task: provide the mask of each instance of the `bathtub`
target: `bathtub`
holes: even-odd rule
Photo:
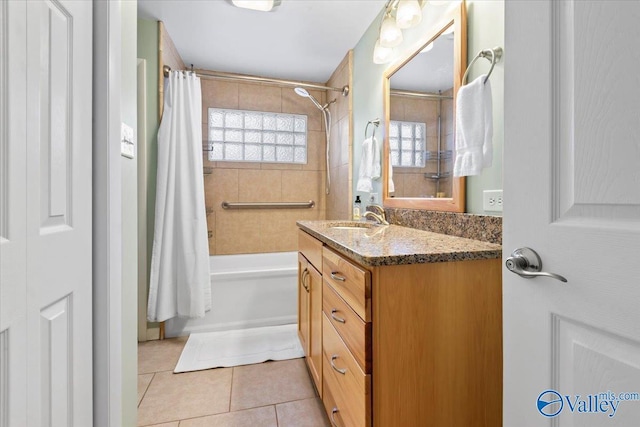
[[[297,323],[297,252],[210,256],[210,277],[212,301],[212,308],[203,318],[195,319],[174,318],[165,322],[165,333],[167,337],[183,336],[195,332],[210,332]]]

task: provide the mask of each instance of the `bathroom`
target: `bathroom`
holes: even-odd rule
[[[463,74],[469,66],[467,83],[486,73],[491,75],[492,164],[476,175],[466,177],[463,187],[451,177],[453,166],[453,94],[460,88],[456,84],[428,90],[440,95],[419,105],[417,98],[400,94],[413,86],[411,82],[401,85],[399,69],[406,68],[417,47],[424,47],[435,29],[461,2],[422,2],[423,20],[414,27],[402,31],[404,41],[393,49],[392,58],[382,62],[372,58],[387,2],[374,3],[378,12],[360,24],[365,30],[352,48],[341,53],[323,77],[291,77],[292,74],[227,67],[223,61],[211,66],[193,64],[202,81],[202,135],[211,137],[203,146],[203,166],[209,252],[211,259],[213,309],[202,319],[172,319],[159,326],[140,319],[139,336],[154,340],[162,333],[168,339],[196,332],[219,331],[297,323],[299,314],[297,287],[299,241],[297,221],[338,220],[356,219],[353,204],[357,195],[362,202],[361,215],[371,203],[383,205],[392,224],[498,244],[502,243],[502,207],[505,98],[505,68],[510,59],[508,50],[493,63],[489,54],[477,60],[476,53],[505,47],[505,4],[501,1],[464,1],[465,16],[438,37],[454,40],[451,29],[463,34],[467,44],[452,56],[467,55],[463,66],[450,64],[451,72]],[[209,108],[301,115],[307,116],[307,163],[290,164],[217,161]],[[389,181],[374,178],[370,189],[360,188],[359,176],[364,140],[374,134],[382,145],[389,131],[389,119],[403,122],[426,121],[426,151],[445,158],[434,163],[426,161],[424,167],[394,167],[395,192],[389,188]],[[271,391],[274,401],[257,399],[266,406],[273,404],[280,425],[287,425],[293,413],[312,425],[352,425],[349,415],[335,418],[324,397],[324,409],[317,397],[282,403],[289,399]],[[139,18],[137,30],[149,39],[160,33],[159,61],[177,70],[191,69],[189,61],[183,61],[174,42],[184,36],[172,30],[169,15],[162,23]],[[492,394],[496,399],[484,402],[494,415],[502,411],[501,391],[502,367],[496,371],[486,365],[484,369],[494,374],[476,386],[474,377],[465,380],[469,386]],[[228,209],[225,203],[306,203],[312,201],[312,208],[288,209]],[[310,349],[307,366],[317,394],[327,393],[327,385],[317,380]],[[226,78],[224,72],[253,75],[276,82]],[[300,96],[294,81],[313,82],[306,88],[311,97]],[[385,414],[382,408],[365,410],[384,425]],[[481,351],[499,361],[500,338],[497,345]],[[215,423],[216,416],[214,409],[193,415]],[[150,407],[141,403],[138,421],[159,419],[146,417]],[[485,416],[477,425],[497,425],[499,417]],[[240,409],[231,396],[230,414],[217,415],[221,420]],[[442,116],[419,117],[423,108]],[[387,101],[383,95],[387,89],[387,76],[392,93]],[[501,311],[499,301],[495,305],[489,317]],[[157,76],[159,64],[146,74]],[[140,289],[139,299],[146,300],[145,289]],[[261,373],[276,383],[280,380]],[[326,107],[330,122],[322,113]],[[383,165],[383,177],[390,170]],[[157,81],[146,84],[157,88]],[[142,220],[151,216],[139,213]],[[212,77],[218,70],[224,75]]]
[[[272,12],[247,11],[240,0],[74,2],[17,0],[0,4],[0,387],[0,426],[67,425],[174,427],[209,425],[319,426],[462,425],[571,425],[635,425],[640,415],[638,252],[638,118],[637,51],[639,2],[620,1],[337,1],[275,0]],[[199,216],[197,232],[182,233],[197,242],[203,297],[190,300],[203,317],[154,316],[156,250],[159,206],[188,207]],[[159,203],[168,168],[157,167],[167,145],[158,143],[161,118],[172,115],[174,80],[198,81],[195,163],[186,174],[197,184],[177,192],[196,203]],[[210,363],[204,354],[185,350],[232,349],[200,340],[202,336],[248,337],[272,347],[255,329],[297,342],[285,356],[173,374],[181,363]],[[400,81],[416,58],[433,56],[448,45],[453,85],[429,87],[426,94]],[[466,115],[486,126],[482,168],[461,179],[455,170]],[[418,3],[422,19],[399,32],[404,39],[390,51],[378,48],[386,18],[397,18],[400,7]],[[261,130],[275,150],[261,150],[262,161],[255,162],[255,140],[245,141],[250,159],[237,157],[238,127],[221,128],[221,116],[235,121],[240,113],[249,124],[246,134]],[[275,21],[280,29],[299,28],[293,37],[271,40],[268,48],[246,55],[258,37],[268,40],[267,23]],[[275,49],[300,40],[319,23],[311,44],[273,61]],[[484,95],[482,105],[457,101],[473,89]],[[231,46],[244,55],[215,54],[219,46]],[[608,398],[600,407],[583,410],[591,398]],[[217,134],[234,134],[226,152]],[[225,31],[199,37],[199,26]],[[416,118],[423,104],[430,116]],[[292,73],[302,61],[308,71]]]
[[[363,201],[362,211],[370,203],[371,192],[377,204],[383,204],[382,180],[373,180],[374,189],[369,192],[357,191],[358,168],[365,131],[372,133],[368,120],[385,117],[381,93],[383,74],[389,64],[373,64],[372,55],[384,2],[371,2],[368,18],[357,17],[362,32],[350,49],[343,51],[324,76],[315,79],[312,75],[293,78],[291,72],[253,71],[248,64],[236,70],[220,61],[210,60],[212,67],[187,59],[180,48],[178,40],[190,38],[171,27],[170,13],[161,9],[155,13],[149,4],[139,4],[138,35],[138,58],[147,59],[147,98],[157,86],[159,62],[177,70],[191,69],[190,60],[201,77],[202,99],[203,171],[209,252],[211,256],[212,308],[202,319],[173,318],[162,325],[166,339],[197,333],[297,323],[297,262],[298,238],[296,220],[347,220],[352,218],[353,201],[358,195]],[[307,119],[307,161],[302,164],[263,162],[216,161],[213,144],[206,141],[208,135],[215,139],[209,126],[210,108],[304,115]],[[491,81],[494,101],[494,165],[481,175],[467,179],[468,194],[467,213],[485,214],[481,201],[472,196],[486,189],[501,189],[503,62],[493,69]],[[503,2],[466,2],[468,56],[483,48],[504,45]],[[404,31],[405,41],[394,51],[397,56],[405,55],[429,27],[433,27],[455,6],[455,2],[438,5],[425,4],[423,21],[416,27]],[[309,93],[321,106],[328,105],[330,132],[327,148],[327,124],[321,110],[309,99],[298,95],[291,84],[212,77],[206,75],[214,71],[309,82],[336,90],[307,87]],[[222,206],[224,202],[298,203],[314,201],[313,208],[287,209],[229,209]],[[138,340],[159,338],[160,324],[146,323],[147,288],[141,287]],[[486,64],[480,64],[470,73],[469,80],[486,71]],[[153,117],[146,124],[151,130],[157,125],[156,105],[152,104]],[[401,168],[396,168],[397,196],[401,195]],[[138,211],[139,221],[151,220],[148,211]],[[384,128],[383,122],[375,131],[381,145]],[[492,21],[491,31],[480,28],[478,23]],[[499,224],[499,212],[491,212],[493,224]],[[260,14],[244,10],[248,17],[259,20]],[[147,176],[155,174],[153,163],[148,163]],[[147,137],[147,147],[153,147],[151,132]],[[351,89],[345,96],[341,90],[345,85]],[[140,140],[138,153],[146,149]],[[270,14],[284,13],[276,7]],[[452,185],[446,178],[441,186]],[[220,11],[228,11],[232,6],[226,5]],[[451,106],[451,97],[442,104]],[[148,198],[154,190],[148,185]],[[429,137],[433,128],[429,118]],[[236,17],[243,9],[235,9]],[[267,64],[266,69],[278,68]],[[140,410],[145,411],[144,401]]]

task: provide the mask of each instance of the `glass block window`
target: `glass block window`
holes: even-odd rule
[[[396,121],[391,120],[389,128],[389,141],[392,167],[425,167],[426,136],[426,123]]]
[[[239,110],[208,108],[208,138],[207,145],[209,161],[262,162],[307,164],[307,115],[301,115]]]

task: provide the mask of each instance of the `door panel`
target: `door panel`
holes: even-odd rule
[[[306,258],[300,253],[298,253],[298,333],[305,356],[309,357],[310,353],[310,295],[307,288],[307,284],[310,265]]]
[[[504,233],[505,256],[518,247],[529,246],[541,254],[542,270],[560,274],[569,279],[567,284],[548,278],[525,279],[504,270],[504,426],[570,426],[635,425],[640,417],[640,401],[620,401],[616,415],[603,411],[582,412],[572,406],[577,396],[585,397],[602,393],[640,392],[640,313],[638,309],[640,266],[636,259],[640,249],[640,147],[637,142],[640,131],[640,85],[636,76],[640,61],[636,45],[640,35],[640,2],[541,1],[505,3],[507,28],[505,54],[505,140],[504,188],[505,192]],[[540,394],[549,389],[557,391],[564,405],[544,405],[553,398]]]
[[[35,42],[33,62],[37,62],[39,75],[38,96],[40,97],[38,110],[33,110],[34,120],[39,120],[37,128],[39,133],[41,182],[40,189],[41,233],[55,232],[57,228],[63,225],[70,225],[71,202],[73,197],[73,191],[71,177],[71,139],[70,128],[73,124],[74,118],[71,112],[73,105],[73,96],[71,83],[74,79],[72,62],[74,45],[70,13],[61,3],[44,1],[34,4],[31,11],[34,24],[38,23],[40,34]]]
[[[310,323],[309,350],[310,369],[317,389],[320,396],[322,396],[322,372],[323,366],[322,357],[322,305],[323,301],[322,296],[322,289],[323,285],[322,276],[309,262],[308,267],[309,273],[307,283],[310,289],[309,293],[310,301],[310,311],[309,315]]]
[[[92,141],[91,126],[92,2],[36,0],[0,2],[2,62],[0,68],[0,121],[0,200],[0,422],[1,426],[92,426],[92,302],[91,189]]]
[[[26,304],[27,295],[26,280],[26,143],[26,97],[26,81],[25,77],[26,61],[26,2],[1,1],[0,6],[0,103],[0,426],[27,426],[26,347],[27,337]]]
[[[92,425],[92,346],[91,313],[92,303],[91,252],[91,165],[92,161],[91,106],[92,20],[92,5],[85,2],[43,0],[27,2],[27,136],[27,289],[30,296],[27,300],[28,329],[31,336],[41,338],[27,340],[29,380],[29,395],[40,396],[39,404],[28,410],[30,425]]]

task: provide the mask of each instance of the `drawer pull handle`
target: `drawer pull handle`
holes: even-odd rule
[[[339,412],[338,408],[336,407],[335,406],[332,410],[331,415],[331,422],[332,426],[337,427],[339,427],[335,420],[335,414]]]
[[[336,354],[332,355],[330,363],[332,368],[339,373],[343,375],[345,375],[347,371],[346,367],[345,369],[343,369],[337,368],[335,364],[334,363],[334,359],[335,361],[338,357],[338,355],[334,355]]]
[[[330,275],[331,278],[337,281],[345,282],[346,280],[346,278],[342,276],[338,275],[338,272],[331,272]]]
[[[331,317],[336,321],[342,323],[346,323],[346,320],[342,318],[335,316],[335,313],[339,311],[335,308],[331,310]]]

